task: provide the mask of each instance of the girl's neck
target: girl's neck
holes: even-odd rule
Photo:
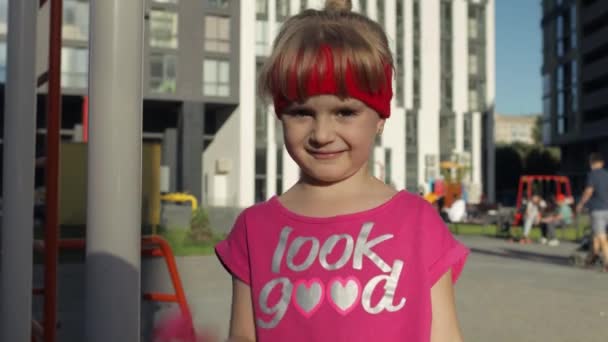
[[[330,184],[323,184],[302,177],[299,182],[279,197],[281,204],[289,210],[304,216],[319,217],[328,217],[364,211],[378,206],[386,202],[398,192],[369,174],[365,168],[364,172],[358,173],[342,181]]]

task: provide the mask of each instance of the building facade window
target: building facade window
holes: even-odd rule
[[[421,28],[420,5],[420,0],[414,0],[413,3],[413,108],[420,108],[421,104],[421,88],[420,81],[422,77],[421,62]]]
[[[266,146],[267,142],[267,108],[259,99],[256,103],[255,129],[256,146],[260,147]]]
[[[226,60],[205,59],[203,63],[203,95],[208,96],[214,96],[225,97],[230,96],[230,62]]]
[[[258,19],[267,18],[268,6],[268,0],[256,0],[256,14],[258,18]]]
[[[441,23],[440,44],[441,72],[441,86],[440,91],[441,107],[444,112],[453,110],[452,109],[453,62],[452,64],[453,55],[452,44],[453,44],[452,11],[452,1],[441,0],[440,6]]]
[[[396,18],[397,29],[396,36],[396,90],[396,101],[398,106],[404,106],[404,79],[405,75],[404,50],[404,39],[405,31],[404,33],[403,11],[404,7],[402,1],[397,1],[396,8],[397,13]]]
[[[67,40],[72,40],[87,41],[89,32],[89,5],[88,1],[80,0],[63,0],[63,16],[62,39]]]
[[[463,116],[463,151],[471,153],[472,151],[472,131],[473,126],[472,113],[465,113]]]
[[[61,86],[68,88],[87,88],[88,84],[88,51],[86,48],[62,47],[61,54],[62,52],[61,71]]]
[[[440,113],[439,122],[439,131],[440,161],[446,161],[450,160],[453,153],[455,149],[456,141],[456,128],[455,126],[456,118],[454,113],[447,111],[443,111],[445,112]]]
[[[209,5],[210,5],[215,8],[224,9],[228,8],[229,6],[229,0],[208,0]]]
[[[413,110],[408,110],[406,113],[406,188],[413,192],[418,192],[418,122],[417,111]]]
[[[178,49],[178,17],[177,13],[168,10],[160,9],[152,9],[150,12],[149,26],[150,24],[150,47],[159,48],[174,49]]]
[[[276,6],[276,13],[277,19],[280,23],[281,22],[288,18],[290,14],[290,0],[276,0],[275,4]]]
[[[564,55],[566,48],[565,49],[564,34],[564,19],[561,15],[557,17],[556,25],[557,43],[557,55],[558,57],[562,57]]]
[[[392,172],[392,151],[390,148],[386,148],[384,152],[384,159],[385,163],[384,168],[384,180],[385,184],[389,184],[389,186],[392,182],[392,176],[391,178]]]
[[[267,21],[263,20],[256,20],[256,56],[264,56],[268,55],[269,50],[268,31],[269,26]]]
[[[377,20],[378,23],[384,28],[386,28],[385,17],[385,1],[383,0],[376,0]]]
[[[302,11],[308,8],[308,1],[306,0],[301,0],[300,5],[300,10]]]
[[[230,52],[230,40],[231,32],[230,28],[231,22],[230,18],[226,17],[208,15],[205,18],[205,50],[209,52],[228,53]]]
[[[469,42],[468,46],[469,86],[468,92],[469,96],[469,110],[475,112],[481,111],[485,110],[486,88],[486,65],[485,60],[486,56],[485,19],[486,14],[485,5],[482,4],[468,3]]]
[[[6,43],[2,41],[0,41],[0,83],[5,83],[6,81],[6,51]]]
[[[367,0],[360,0],[360,12],[363,14],[367,14]]]
[[[277,160],[276,167],[276,194],[282,194],[283,190],[283,154],[282,147],[278,147],[276,151],[276,162]]]
[[[265,201],[267,197],[266,193],[267,173],[266,161],[267,157],[266,148],[265,146],[263,147],[256,147],[255,158],[255,202],[260,202]]]
[[[8,19],[8,1],[10,0],[0,0],[0,34],[5,35],[7,34],[8,30],[7,31]]]
[[[578,112],[578,70],[577,72],[578,68],[577,60],[572,60],[571,63],[571,110],[573,114]]]
[[[151,52],[149,58],[150,71],[149,78],[149,86],[151,91],[158,93],[175,93],[177,82],[177,73],[176,69],[177,61],[177,55],[173,53],[157,52]]]

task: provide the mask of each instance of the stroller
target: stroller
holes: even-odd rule
[[[595,259],[591,265],[587,264],[592,247],[593,235],[591,229],[588,227],[586,227],[578,246],[569,257],[569,261],[571,265],[578,267],[594,267],[601,266],[602,264],[601,258],[597,257]]]

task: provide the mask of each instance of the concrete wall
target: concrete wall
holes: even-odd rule
[[[238,206],[239,200],[239,188],[240,178],[239,169],[241,166],[241,162],[239,146],[235,141],[235,137],[239,136],[240,113],[240,109],[235,110],[216,134],[214,139],[203,153],[202,160],[202,197],[201,204],[204,206]],[[216,170],[217,164],[227,160],[230,169],[227,173]]]

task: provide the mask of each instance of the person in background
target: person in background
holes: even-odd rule
[[[587,265],[593,265],[601,253],[604,259],[604,272],[608,272],[608,242],[607,237],[608,215],[608,172],[604,168],[604,160],[600,153],[591,153],[589,160],[591,170],[587,177],[587,184],[580,201],[575,209],[580,214],[586,204],[590,211],[592,231],[593,231],[593,245],[587,261]]]
[[[572,223],[573,214],[572,210],[566,200],[566,197],[562,194],[557,195],[555,200],[557,205],[553,213],[541,219],[541,227],[543,235],[540,240],[541,244],[547,244],[550,246],[559,246],[559,241],[556,237],[556,228],[561,228]]]
[[[533,226],[540,223],[540,212],[541,208],[540,206],[542,199],[538,194],[534,194],[527,202],[523,217],[524,218],[523,237],[519,240],[520,244],[529,244],[533,242],[529,237],[530,232]]]

